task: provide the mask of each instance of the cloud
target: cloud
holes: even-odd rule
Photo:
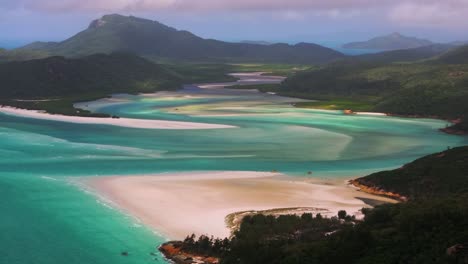
[[[302,20],[310,16],[322,16],[332,19],[347,19],[359,16],[371,16],[370,14],[382,21],[393,23],[397,25],[425,25],[456,26],[464,24],[464,19],[468,14],[468,0],[326,0],[204,0],[0,0],[0,10],[24,10],[32,12],[53,13],[59,13],[78,12],[91,14],[100,13],[116,13],[133,14],[153,12],[169,12],[173,13],[182,12],[192,13],[203,12],[226,12],[230,13],[267,12],[275,13],[279,19],[290,20]]]
[[[399,24],[421,26],[419,25],[435,26],[439,26],[443,27],[448,26],[457,26],[461,27],[466,25],[466,16],[468,16],[468,1],[464,0],[445,0],[443,1],[432,1],[410,2],[401,3],[392,8],[389,13],[390,20]]]
[[[359,8],[364,8],[376,6],[380,6],[384,3],[390,3],[393,1],[387,0],[382,0],[378,1],[372,0],[330,0],[326,1],[318,0],[291,0],[287,1],[281,0],[2,0],[0,7],[13,6],[31,10],[58,12],[69,11],[85,11],[89,10],[100,11],[140,11],[142,12],[164,10],[166,9],[188,11],[189,10],[196,11],[225,10],[229,11],[236,10],[240,11],[291,10],[295,11],[300,10],[354,9]]]

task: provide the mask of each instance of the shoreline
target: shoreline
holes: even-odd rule
[[[44,120],[63,122],[67,123],[101,125],[106,125],[129,128],[152,129],[184,130],[211,129],[217,129],[236,128],[235,126],[216,124],[190,122],[174,121],[160,120],[140,119],[122,118],[102,117],[89,117],[73,116],[49,114],[43,111],[22,109],[8,106],[0,106],[0,113],[2,113],[10,116],[14,116]]]
[[[212,171],[208,172],[198,172],[176,173],[140,176],[128,176],[81,178],[75,181],[80,184],[105,201],[110,201],[113,206],[134,217],[149,227],[171,240],[180,240],[191,234],[213,236],[222,238],[231,236],[231,229],[239,219],[239,215],[255,211],[279,214],[284,214],[304,212],[319,212],[323,215],[329,217],[336,215],[339,210],[344,210],[357,217],[363,217],[359,210],[365,207],[371,207],[361,199],[371,199],[383,202],[397,202],[391,199],[360,192],[345,183],[343,179],[335,180],[320,180],[308,178],[304,179],[291,177],[276,173],[241,171]]]
[[[409,199],[408,198],[398,193],[388,191],[378,187],[374,186],[367,185],[363,183],[358,179],[353,179],[348,181],[349,184],[355,187],[359,190],[366,193],[382,197],[384,197],[397,200],[401,202],[405,202]]]

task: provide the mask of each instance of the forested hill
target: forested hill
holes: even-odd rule
[[[284,94],[300,97],[333,100],[337,99],[364,102],[369,106],[365,110],[401,115],[437,117],[451,119],[466,118],[468,110],[468,64],[463,63],[468,57],[466,46],[451,50],[437,58],[420,62],[404,63],[344,62],[340,62],[298,73],[285,81],[280,90]]]
[[[62,57],[52,57],[41,59],[0,64],[0,79],[2,83],[0,90],[0,99],[24,99],[70,96],[74,95],[97,94],[105,95],[110,93],[125,92],[148,92],[160,89],[177,89],[181,83],[178,75],[162,66],[153,63],[134,55],[122,53],[115,53],[109,55],[99,54],[76,59],[69,59]]]
[[[155,21],[129,16],[130,17],[114,14],[105,16],[92,22],[88,28],[65,41],[54,43],[44,43],[38,42],[25,46],[20,50],[39,51],[45,52],[55,55],[70,56],[74,57],[99,53],[108,53],[118,51],[131,52],[148,58],[193,61],[211,61],[224,62],[243,61],[288,63],[294,63],[321,64],[330,62],[345,56],[339,52],[316,44],[302,43],[294,45],[282,44],[265,45],[242,43],[232,43],[209,39],[204,39],[186,31],[178,30]]]
[[[439,62],[449,64],[468,64],[468,45],[464,45],[456,49],[454,49],[446,53],[441,55],[438,59]]]
[[[424,157],[405,165],[401,168],[395,170],[378,172],[365,177],[354,180],[355,183],[366,186],[374,190],[378,190],[400,194],[410,199],[431,198],[444,197],[454,195],[468,194],[468,147],[459,147]]]

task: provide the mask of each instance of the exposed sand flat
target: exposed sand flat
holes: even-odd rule
[[[254,172],[225,172],[198,172],[178,174],[168,174],[148,176],[136,176],[88,178],[82,180],[85,184],[107,200],[112,201],[116,206],[141,220],[142,222],[160,232],[171,239],[181,239],[190,234],[206,234],[218,237],[225,237],[230,235],[230,231],[226,224],[226,216],[235,212],[281,208],[311,207],[325,209],[322,214],[332,216],[342,209],[359,216],[359,210],[366,206],[363,201],[354,197],[391,201],[391,200],[359,192],[354,188],[347,186],[342,180],[321,182],[316,180],[287,177],[276,173]]]
[[[181,130],[204,129],[214,129],[235,128],[235,126],[215,124],[188,122],[157,120],[136,119],[126,118],[106,118],[88,117],[70,116],[49,114],[44,112],[38,111],[21,109],[10,107],[0,107],[0,112],[9,115],[38,119],[72,123],[85,124],[110,125],[114,126],[147,129],[166,129]]]
[[[374,112],[356,112],[356,114],[360,115],[364,115],[379,116],[386,116],[388,115],[384,113]]]

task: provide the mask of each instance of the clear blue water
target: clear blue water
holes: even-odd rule
[[[447,122],[430,119],[412,119],[378,116],[347,116],[335,111],[324,111],[293,108],[290,103],[296,100],[245,91],[204,91],[190,89],[183,92],[141,96],[120,95],[113,99],[81,104],[80,106],[95,111],[133,118],[173,120],[225,124],[238,126],[230,129],[196,130],[161,130],[125,128],[112,126],[76,124],[16,117],[0,114],[0,205],[0,263],[16,264],[33,263],[53,264],[58,263],[164,263],[163,258],[150,255],[164,239],[132,218],[111,208],[69,181],[74,177],[143,174],[178,171],[211,170],[247,170],[268,171],[275,170],[297,177],[309,177],[306,172],[313,171],[313,177],[353,177],[388,168],[394,168],[423,155],[468,143],[468,138],[444,134],[437,130]],[[122,251],[130,252],[129,256],[121,256]]]

